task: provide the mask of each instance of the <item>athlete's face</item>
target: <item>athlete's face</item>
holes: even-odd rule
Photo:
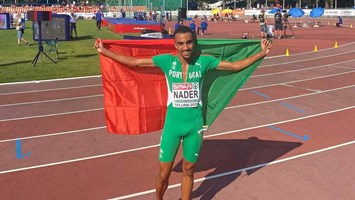
[[[191,33],[177,33],[175,36],[175,46],[178,51],[178,55],[182,58],[186,60],[189,60],[192,56],[192,55],[194,44],[193,38]]]

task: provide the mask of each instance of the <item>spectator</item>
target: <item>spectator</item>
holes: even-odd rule
[[[336,27],[341,27],[341,24],[343,24],[343,21],[341,17],[339,15],[338,17],[338,22],[336,23]]]
[[[153,14],[152,15],[154,23],[155,22],[157,22],[157,15],[158,15],[155,10],[153,10]]]
[[[21,46],[21,41],[25,42],[25,44],[29,46],[31,44],[23,37],[25,28],[25,20],[26,19],[22,18],[21,14],[19,14],[17,15],[18,19],[16,26],[17,34],[17,45],[20,46]]]
[[[281,39],[282,32],[283,28],[282,15],[280,12],[280,9],[277,9],[277,11],[274,16],[275,22],[275,39]]]
[[[164,30],[166,27],[166,19],[164,19],[162,23],[162,26]]]
[[[181,24],[182,26],[182,21],[179,21],[179,20],[175,23],[174,30],[176,30]]]
[[[197,31],[197,34],[205,35],[207,30],[208,24],[206,20],[207,19],[203,19],[201,23],[200,22],[200,26]]]
[[[257,18],[256,14],[253,14],[252,16],[251,23],[256,23]]]
[[[126,14],[125,10],[121,10],[122,16],[122,18],[126,18]]]
[[[97,30],[101,31],[102,17],[103,19],[102,12],[99,10],[97,10],[96,14],[95,12],[95,16],[96,22]]]
[[[189,26],[192,32],[193,39],[196,41],[197,41],[196,29],[196,25],[194,20],[193,19]]]
[[[76,17],[74,13],[75,12],[72,12],[70,18],[70,37],[72,38],[74,37],[73,32],[75,33],[75,37],[77,38],[77,34],[76,23]]]
[[[207,21],[207,16],[205,15],[203,15],[203,19]]]
[[[263,38],[267,38],[267,21],[265,15],[265,10],[262,9],[258,17],[259,18],[259,22],[261,33],[261,37]]]
[[[192,32],[196,32],[196,25],[194,20],[193,19],[189,26],[192,31]]]
[[[141,12],[138,12],[137,16],[137,20],[141,20],[139,21],[143,20],[143,16]]]

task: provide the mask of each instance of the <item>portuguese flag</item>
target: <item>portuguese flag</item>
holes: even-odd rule
[[[118,134],[141,134],[159,130],[163,128],[167,106],[167,88],[165,76],[159,68],[155,67],[132,67],[126,66],[100,54],[104,99],[104,103],[106,123],[108,132]],[[206,75],[203,82],[202,97],[205,125],[210,126],[235,95],[238,90],[247,80],[262,60],[260,60],[247,68],[238,72],[215,70],[209,71]],[[202,54],[211,55],[216,57],[221,60],[232,61],[240,60],[250,56],[260,51],[260,40],[211,39],[199,40],[195,50]],[[104,40],[104,47],[119,54],[141,58],[149,58],[155,55],[166,53],[175,54],[177,53],[172,39],[152,40]]]

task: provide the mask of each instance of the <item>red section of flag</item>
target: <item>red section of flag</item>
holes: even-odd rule
[[[165,118],[167,98],[167,89],[165,76],[159,68],[155,67],[132,67],[126,66],[102,55],[100,56],[104,95],[104,102],[106,123],[108,132],[118,134],[140,134],[159,130],[163,128]],[[130,40],[104,41],[104,46],[108,49],[118,54],[142,58],[150,58],[155,55],[165,53],[170,53],[175,54],[176,50],[172,39],[165,40]]]

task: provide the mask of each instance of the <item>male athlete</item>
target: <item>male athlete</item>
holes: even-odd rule
[[[203,78],[207,71],[214,69],[239,71],[247,67],[268,54],[272,45],[268,40],[264,39],[261,42],[261,51],[245,59],[234,62],[221,61],[212,56],[194,54],[194,50],[195,43],[191,29],[187,26],[180,25],[174,32],[174,41],[177,52],[177,56],[166,54],[157,55],[151,58],[136,58],[117,54],[104,48],[101,39],[97,40],[94,45],[98,52],[125,65],[140,67],[159,67],[165,74],[167,81],[169,96],[168,94],[167,112],[163,131],[161,139],[159,160],[160,164],[159,173],[156,180],[156,199],[161,200],[168,186],[169,177],[171,173],[175,157],[182,140],[183,156],[183,175],[181,184],[182,196],[181,200],[186,200],[190,199],[193,186],[193,175],[194,169],[200,150],[203,138],[203,122],[201,97],[202,83]]]

